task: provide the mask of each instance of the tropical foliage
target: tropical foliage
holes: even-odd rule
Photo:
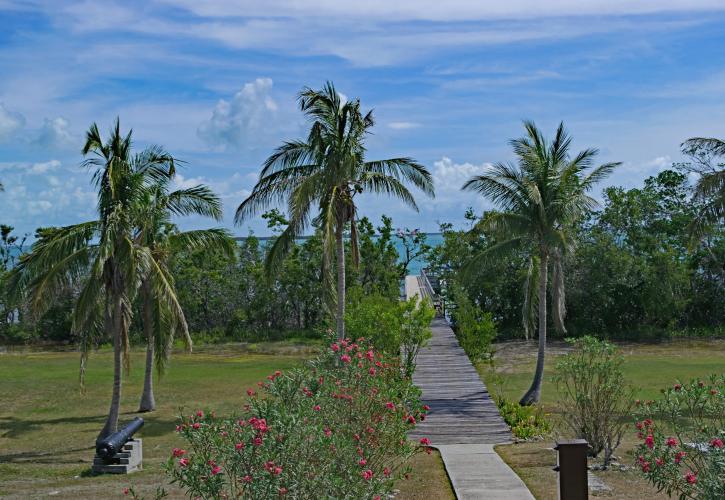
[[[417,452],[428,449],[428,441],[410,442],[405,433],[425,418],[426,408],[419,402],[419,390],[402,376],[397,362],[377,352],[372,345],[361,339],[357,342],[333,342],[321,355],[304,366],[284,373],[277,371],[247,391],[249,398],[242,413],[228,417],[218,417],[212,412],[199,410],[182,418],[177,429],[188,444],[188,449],[177,448],[172,451],[168,464],[169,475],[191,496],[197,498],[268,498],[285,495],[295,498],[315,498],[322,492],[332,498],[374,498],[391,493],[395,481],[404,478],[409,470],[405,461]]]
[[[496,242],[467,263],[463,274],[475,276],[475,270],[494,258],[513,250],[523,249],[529,256],[529,269],[524,293],[523,322],[525,332],[533,331],[533,325],[538,319],[539,352],[535,374],[531,387],[521,399],[522,405],[539,402],[543,374],[547,327],[547,295],[548,273],[551,266],[552,319],[557,329],[564,333],[565,300],[563,259],[572,252],[575,242],[575,226],[597,203],[587,193],[614,170],[619,163],[609,163],[594,167],[594,158],[599,152],[595,149],[586,149],[573,156],[569,152],[571,140],[561,123],[552,141],[548,142],[532,122],[524,122],[526,136],[510,141],[517,158],[517,164],[496,163],[487,172],[469,179],[462,189],[479,193],[501,209],[480,221],[481,229],[489,232]]]
[[[344,101],[329,81],[322,90],[304,89],[299,95],[300,109],[312,123],[306,140],[289,141],[282,145],[265,161],[257,183],[249,197],[238,206],[235,219],[238,224],[274,203],[287,202],[288,225],[275,241],[267,256],[267,271],[276,270],[294,243],[312,223],[320,230],[323,242],[323,263],[326,282],[332,283],[331,271],[334,257],[337,269],[336,294],[331,293],[332,286],[325,286],[329,305],[336,304],[336,330],[339,339],[344,338],[345,296],[345,230],[349,227],[350,247],[353,263],[359,262],[358,219],[355,197],[363,193],[384,194],[395,197],[417,210],[415,199],[405,184],[409,184],[432,196],[433,190],[431,177],[426,168],[407,157],[368,162],[365,157],[365,140],[374,124],[372,112],[363,113],[359,100]]]

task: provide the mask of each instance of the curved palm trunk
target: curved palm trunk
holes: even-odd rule
[[[546,344],[547,322],[547,284],[548,256],[547,252],[542,251],[540,256],[539,287],[538,321],[539,331],[539,344],[536,368],[533,380],[531,386],[520,400],[520,405],[528,405],[539,402],[541,393],[541,387],[543,378]]]
[[[98,436],[99,440],[117,431],[117,427],[120,407],[121,389],[122,382],[121,378],[122,362],[122,298],[120,293],[113,293],[112,310],[107,322],[112,328],[112,333],[114,341],[114,378],[111,402],[108,416],[105,424]]]
[[[149,412],[155,410],[155,401],[153,387],[154,336],[153,313],[151,305],[151,297],[148,283],[145,282],[142,287],[143,315],[143,327],[147,342],[144,386],[138,412]]]
[[[336,247],[337,281],[337,302],[336,325],[337,337],[339,341],[345,338],[345,325],[344,321],[345,311],[345,256],[343,232],[344,228],[342,223],[338,222],[336,230]]]

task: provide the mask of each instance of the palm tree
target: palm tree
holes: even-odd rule
[[[299,95],[300,110],[310,119],[311,126],[306,140],[285,142],[265,161],[258,181],[249,197],[239,205],[234,219],[238,224],[272,204],[287,201],[289,216],[289,224],[276,240],[268,253],[266,264],[269,271],[277,268],[295,240],[312,223],[321,229],[324,245],[324,269],[331,286],[330,272],[333,253],[336,253],[337,279],[336,295],[329,294],[327,304],[336,303],[336,329],[338,338],[344,338],[345,290],[345,274],[344,235],[345,227],[349,223],[352,260],[355,266],[359,260],[355,196],[364,192],[385,194],[396,197],[417,211],[415,199],[404,183],[409,183],[430,196],[434,195],[431,175],[426,168],[407,157],[376,161],[365,161],[365,140],[374,124],[372,112],[362,113],[359,100],[343,101],[330,81],[321,90],[303,89]],[[311,219],[313,210],[318,213]]]
[[[229,254],[234,252],[235,244],[228,231],[221,229],[196,230],[179,232],[171,221],[172,216],[202,215],[218,221],[222,219],[221,201],[207,186],[199,185],[169,192],[170,177],[163,177],[155,181],[146,191],[134,213],[137,225],[135,239],[137,243],[149,249],[157,265],[169,276],[168,260],[176,251],[204,249],[212,251],[217,249]],[[138,412],[147,412],[155,410],[155,400],[153,388],[153,370],[154,364],[161,376],[170,354],[170,350],[176,331],[181,330],[188,348],[192,347],[183,311],[169,308],[167,302],[155,292],[160,289],[153,284],[153,274],[142,278],[139,292],[143,330],[147,343],[144,385]],[[169,286],[176,293],[173,281],[169,278]]]
[[[714,138],[702,138],[698,137],[689,139],[683,143],[682,148],[684,153],[690,156],[696,161],[697,167],[691,171],[696,172],[701,175],[694,187],[694,198],[702,204],[701,208],[690,228],[693,246],[699,243],[706,235],[712,226],[723,221],[725,217],[725,168],[723,163],[715,163],[713,158],[725,158],[725,141]]]
[[[175,159],[159,147],[151,147],[136,155],[132,155],[131,132],[123,136],[118,118],[109,138],[104,142],[95,123],[88,130],[82,153],[86,158],[82,164],[93,172],[93,181],[98,191],[98,219],[75,225],[42,230],[30,253],[22,258],[12,275],[12,289],[27,296],[32,311],[39,315],[49,307],[59,288],[70,280],[81,280],[83,285],[74,307],[72,330],[81,337],[81,385],[83,380],[88,353],[94,341],[104,333],[114,341],[114,380],[110,408],[104,427],[99,434],[99,439],[117,430],[121,392],[121,374],[122,364],[128,369],[128,331],[132,316],[132,304],[143,278],[148,276],[156,299],[178,317],[183,314],[173,289],[168,271],[157,263],[148,247],[142,245],[135,236],[134,214],[149,185],[156,181],[170,177],[175,173]]]
[[[574,246],[572,225],[597,204],[587,193],[595,184],[610,174],[620,163],[608,163],[593,168],[593,160],[599,151],[595,149],[585,149],[572,158],[569,152],[571,140],[561,123],[557,129],[554,140],[548,143],[534,123],[526,121],[525,125],[526,136],[510,141],[518,164],[497,163],[482,175],[473,177],[466,182],[462,189],[480,193],[501,209],[483,220],[479,227],[495,237],[497,242],[472,259],[465,268],[468,275],[476,267],[491,258],[518,248],[531,253],[525,297],[524,324],[528,330],[531,321],[537,318],[535,308],[538,301],[538,323],[539,347],[535,375],[530,388],[521,399],[522,406],[539,402],[543,375],[547,328],[547,287],[550,262],[552,269],[552,282],[553,320],[558,329],[565,331],[563,322],[565,313],[564,284],[562,259]]]

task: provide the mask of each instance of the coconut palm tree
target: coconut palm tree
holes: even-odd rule
[[[321,90],[303,89],[299,96],[300,109],[309,119],[311,124],[307,139],[284,143],[265,161],[257,183],[249,197],[238,206],[235,219],[238,224],[272,204],[287,201],[289,224],[276,240],[268,253],[266,265],[269,271],[279,268],[279,264],[296,239],[312,223],[321,229],[324,243],[324,262],[325,274],[329,279],[333,254],[336,254],[337,278],[336,294],[329,293],[328,304],[336,303],[336,329],[338,338],[344,338],[345,290],[345,265],[344,230],[349,223],[351,254],[354,265],[358,262],[357,208],[354,197],[365,192],[392,195],[417,210],[415,199],[404,183],[409,183],[430,196],[434,195],[431,175],[425,167],[406,157],[375,161],[365,161],[365,140],[374,124],[372,112],[363,113],[358,99],[345,102],[329,81]]]
[[[82,164],[94,173],[92,178],[98,192],[98,219],[75,225],[41,230],[29,254],[24,256],[13,271],[11,282],[13,291],[25,294],[32,311],[39,315],[50,306],[58,289],[70,280],[80,280],[83,285],[74,307],[72,329],[81,339],[81,384],[89,350],[94,341],[104,334],[113,340],[114,378],[110,409],[104,426],[99,434],[99,438],[116,431],[119,413],[122,364],[128,369],[128,331],[132,316],[132,304],[143,278],[148,276],[155,298],[178,317],[183,314],[173,289],[168,271],[157,263],[150,249],[140,243],[136,236],[134,215],[150,184],[175,174],[175,159],[159,147],[150,147],[138,154],[132,154],[131,132],[123,136],[118,118],[105,143],[95,123],[88,130],[82,153],[86,158]]]
[[[708,233],[712,226],[722,222],[725,217],[725,170],[723,160],[725,156],[725,141],[715,138],[704,138],[699,137],[689,139],[682,144],[683,152],[695,160],[696,166],[692,171],[698,173],[700,177],[694,187],[694,198],[703,205],[690,227],[693,246],[699,243]],[[716,159],[720,159],[719,163]]]
[[[531,253],[525,297],[524,327],[538,318],[539,347],[535,375],[530,388],[521,399],[521,404],[528,405],[539,401],[543,376],[547,329],[547,288],[549,267],[552,267],[552,282],[553,320],[558,329],[565,331],[563,322],[565,313],[563,258],[574,247],[573,225],[587,211],[596,206],[596,201],[587,194],[595,184],[610,174],[620,163],[609,163],[594,167],[593,160],[598,153],[597,149],[586,149],[571,157],[570,150],[571,139],[561,123],[558,127],[553,141],[548,142],[533,122],[524,122],[526,136],[510,141],[517,160],[516,164],[497,163],[481,175],[472,177],[463,186],[464,190],[480,193],[496,205],[500,210],[483,219],[478,227],[494,236],[496,242],[468,263],[464,271],[470,275],[474,269],[490,259],[515,249],[522,249]],[[534,312],[538,302],[538,314]]]
[[[233,255],[235,244],[228,231],[221,229],[210,229],[179,232],[171,220],[173,216],[202,215],[218,221],[222,219],[221,200],[207,186],[201,185],[169,191],[170,177],[162,177],[147,188],[134,212],[137,227],[134,239],[138,244],[148,248],[157,264],[167,276],[171,276],[168,267],[169,258],[176,252],[203,249],[211,251],[219,250]],[[175,335],[180,329],[189,350],[192,346],[183,312],[169,307],[167,301],[155,293],[160,289],[153,282],[153,274],[142,278],[139,293],[142,326],[147,343],[144,384],[138,412],[146,412],[155,410],[155,400],[153,388],[153,369],[155,365],[159,375],[163,373]],[[169,286],[176,293],[173,281],[169,278]]]

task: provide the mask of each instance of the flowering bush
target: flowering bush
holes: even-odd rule
[[[637,450],[637,464],[647,479],[661,491],[683,498],[725,498],[725,375],[711,375],[708,380],[694,380],[689,383],[678,383],[663,391],[662,397],[658,401],[636,402],[636,425],[638,436],[642,441]]]
[[[424,420],[426,408],[421,405],[419,390],[401,375],[397,362],[391,364],[370,345],[359,342],[334,342],[322,355],[300,368],[284,373],[276,372],[247,392],[249,399],[241,415],[223,418],[201,411],[182,418],[177,430],[188,442],[187,449],[173,449],[167,468],[172,477],[190,496],[204,498],[269,498],[286,495],[292,498],[338,497],[371,498],[390,492],[395,480],[408,475],[406,460],[421,450],[429,450],[427,438],[416,444],[407,440],[406,433],[420,420]]]

